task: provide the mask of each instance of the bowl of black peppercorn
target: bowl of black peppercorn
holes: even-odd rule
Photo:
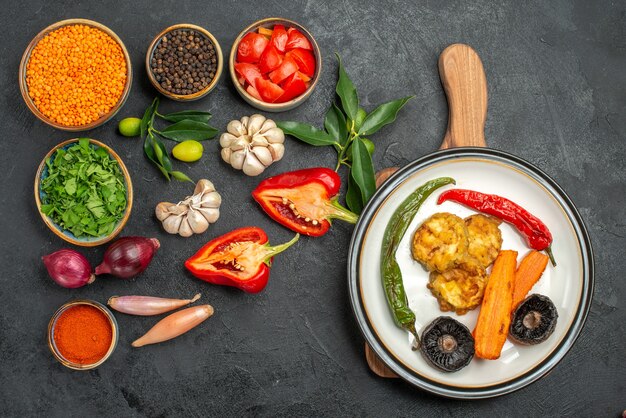
[[[216,85],[222,73],[223,59],[221,48],[216,38],[204,28],[190,24],[179,24],[166,28],[155,37],[149,47],[146,56],[146,68],[149,79],[155,88],[163,95],[171,99],[179,101],[190,101],[200,99],[209,93]]]

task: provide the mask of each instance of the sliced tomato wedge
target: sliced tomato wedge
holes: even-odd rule
[[[299,77],[299,73],[296,72],[286,79],[282,86],[284,93],[278,98],[276,102],[285,102],[297,97],[304,93],[306,91],[307,87],[306,83]]]
[[[296,62],[291,58],[285,57],[279,67],[273,71],[269,73],[269,77],[272,82],[278,84],[293,74],[298,71],[298,66]]]
[[[252,63],[257,63],[259,60],[261,55],[265,49],[269,42],[269,41],[266,37],[255,32],[250,32],[243,37],[239,44],[237,52],[237,62]]]
[[[259,100],[263,101],[263,100],[258,91],[253,85],[248,85],[246,89],[247,92],[253,97]]]
[[[274,25],[273,32],[270,41],[280,53],[285,53],[285,50],[288,39],[288,34],[283,25]]]
[[[280,66],[283,59],[281,55],[271,42],[269,43],[261,55],[259,62],[259,70],[264,74],[273,70]]]
[[[248,63],[235,63],[234,66],[237,73],[248,83],[254,86],[256,79],[262,77],[262,74],[257,65]],[[245,84],[240,81],[241,85]]]
[[[312,46],[310,42],[301,32],[294,28],[289,28],[287,32],[288,34],[288,38],[286,46],[286,50],[292,50],[290,49],[300,48],[308,50],[312,50]]]
[[[256,90],[257,90],[262,100],[266,102],[273,103],[284,94],[284,90],[278,85],[268,80],[262,78],[258,78],[255,83]]]
[[[286,55],[292,58],[297,64],[300,71],[310,77],[314,76],[316,66],[316,62],[313,53],[309,50],[301,48],[295,48],[295,49],[288,51]]]

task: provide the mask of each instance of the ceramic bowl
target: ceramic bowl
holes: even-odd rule
[[[210,32],[203,28],[192,24],[179,24],[168,27],[159,33],[152,41],[147,51],[145,61],[146,71],[149,79],[153,86],[164,96],[177,101],[192,101],[197,100],[205,96],[215,88],[222,74],[223,68],[223,56],[221,48],[218,41]],[[217,59],[217,69],[214,77],[208,85],[201,90],[195,93],[186,95],[181,95],[170,92],[164,89],[156,79],[154,74],[151,70],[150,65],[154,52],[161,41],[161,38],[168,33],[177,29],[192,29],[200,33],[214,45]]]
[[[53,127],[61,130],[74,132],[90,130],[105,123],[113,117],[121,108],[124,104],[129,94],[132,83],[132,67],[129,54],[122,40],[109,28],[97,22],[85,19],[69,19],[57,22],[45,28],[35,36],[27,47],[22,57],[19,68],[19,83],[22,96],[27,106],[36,117],[43,122]],[[26,75],[27,67],[31,54],[37,43],[49,33],[64,26],[77,25],[77,24],[89,26],[96,28],[106,33],[118,43],[122,50],[126,61],[127,75],[126,82],[122,93],[117,103],[109,112],[98,119],[86,125],[72,126],[62,125],[50,119],[39,111],[29,94],[26,79]]]
[[[75,370],[88,370],[93,369],[101,365],[109,358],[116,348],[119,338],[119,333],[117,321],[110,310],[98,302],[91,300],[81,300],[72,301],[64,304],[55,312],[50,321],[48,327],[48,346],[56,360],[66,367]],[[107,318],[112,329],[112,339],[111,344],[107,352],[101,359],[94,363],[88,364],[82,364],[73,362],[65,358],[61,353],[57,347],[54,338],[55,327],[58,319],[67,309],[82,305],[91,306],[102,312]]]
[[[66,149],[78,142],[78,138],[62,142],[50,150],[43,159],[39,166],[35,177],[34,192],[37,209],[45,224],[49,227],[51,231],[64,240],[72,244],[80,246],[89,247],[97,246],[108,242],[117,236],[125,225],[129,218],[132,209],[133,199],[133,188],[131,179],[127,169],[120,157],[109,147],[103,143],[90,138],[90,144],[92,147],[103,148],[108,152],[111,158],[116,160],[123,174],[127,193],[127,205],[123,216],[114,229],[109,235],[101,237],[76,237],[69,231],[62,228],[58,225],[48,216],[41,212],[41,206],[45,196],[43,192],[40,188],[41,183],[48,175],[48,169],[46,165],[46,160],[54,154],[60,148]]]
[[[231,79],[237,91],[246,102],[258,109],[269,112],[280,112],[289,110],[297,107],[306,101],[317,85],[322,69],[322,58],[319,46],[309,31],[301,25],[291,20],[275,17],[260,20],[253,23],[240,32],[232,46],[229,58],[229,68]],[[313,48],[313,52],[316,62],[316,69],[308,88],[303,94],[289,101],[282,103],[268,103],[260,100],[250,95],[238,81],[238,77],[234,66],[236,58],[238,46],[243,37],[249,32],[258,31],[259,27],[272,28],[277,24],[284,25],[285,28],[292,27],[296,28],[310,41]]]

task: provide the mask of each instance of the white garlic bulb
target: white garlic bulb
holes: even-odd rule
[[[188,197],[176,204],[168,202],[162,202],[157,205],[155,209],[156,216],[162,223],[164,230],[171,234],[178,234],[184,237],[188,237],[194,234],[199,234],[206,231],[211,223],[215,223],[219,217],[219,208],[221,204],[221,196],[215,189],[214,185],[210,181],[205,179],[200,179],[196,185],[193,195]]]
[[[231,121],[227,126],[227,131],[220,136],[221,153],[222,159],[236,169],[241,170],[247,175],[252,176],[258,175],[274,162],[280,160],[284,154],[284,132],[276,126],[275,122],[258,113],[249,117],[245,116],[238,120]]]

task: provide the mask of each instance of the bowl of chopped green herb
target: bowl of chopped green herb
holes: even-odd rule
[[[57,236],[74,245],[91,247],[103,244],[117,236],[127,222],[132,209],[133,189],[129,173],[121,159],[110,147],[96,140],[88,138],[77,138],[62,142],[49,151],[39,166],[35,180],[35,198],[38,210],[44,222]]]

